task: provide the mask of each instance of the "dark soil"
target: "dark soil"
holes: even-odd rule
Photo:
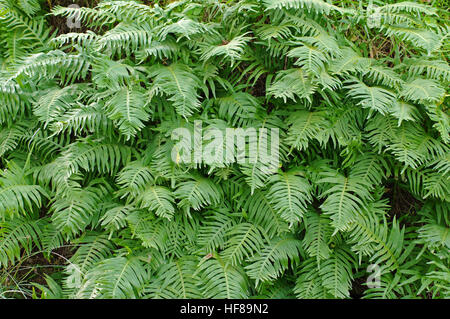
[[[54,27],[54,30],[58,30],[57,34],[59,35],[71,32],[81,32],[83,33],[87,31],[87,28],[82,26],[81,24],[81,28],[74,29],[70,28],[67,24],[67,18],[59,16],[48,15],[47,20],[50,26]],[[72,4],[76,4],[81,7],[85,7],[94,8],[101,0],[47,0],[46,6],[43,9],[47,12],[51,12],[51,8],[58,6],[67,7]]]
[[[71,247],[61,247],[53,250],[54,253],[50,254],[49,259],[42,253],[34,254],[24,260],[17,272],[17,278],[24,278],[28,277],[27,281],[40,284],[45,286],[46,282],[45,279],[46,275],[51,275],[62,270],[63,266],[67,264],[67,259],[69,259],[73,254]]]
[[[362,277],[359,278],[355,279],[352,283],[352,288],[350,292],[350,297],[353,299],[359,299],[363,297],[364,293],[364,291],[368,288],[364,285],[366,281],[366,278]]]
[[[389,216],[393,219],[395,217],[398,219],[407,215],[414,215],[419,207],[422,206],[422,202],[416,199],[412,194],[402,187],[397,184],[391,184],[387,185],[385,197],[389,199],[389,204],[391,208]]]

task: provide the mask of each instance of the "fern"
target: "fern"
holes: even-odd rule
[[[288,268],[289,264],[295,265],[299,262],[298,255],[300,245],[300,241],[293,238],[287,238],[283,239],[276,239],[263,249],[260,254],[254,258],[252,263],[245,268],[250,278],[255,279],[257,286],[259,282],[264,282],[271,281],[277,278],[282,272]]]
[[[186,258],[174,261],[161,267],[157,274],[157,280],[149,286],[145,288],[145,292],[149,298],[180,298],[184,299],[191,298],[198,298],[202,296],[202,294],[197,284],[197,276],[195,276],[195,272],[198,261],[194,258]]]
[[[306,210],[307,205],[311,200],[308,195],[310,194],[310,186],[308,182],[297,175],[297,172],[288,172],[286,173],[282,173],[278,175],[274,175],[270,182],[271,184],[268,195],[275,210],[276,209],[281,216],[281,218],[290,223],[291,226],[302,218]]]
[[[334,251],[330,258],[325,261],[319,272],[322,280],[323,287],[334,297],[341,298],[349,297],[349,293],[352,277],[352,256],[345,247],[339,246]]]
[[[143,122],[148,121],[149,115],[146,111],[146,105],[144,93],[140,90],[136,88],[122,88],[114,94],[114,96],[105,104],[109,117],[114,121],[116,121],[121,132],[128,138],[133,136],[141,129],[145,126]]]
[[[88,291],[93,296],[100,298],[123,298],[126,296],[135,297],[139,296],[146,280],[147,276],[145,269],[140,261],[136,258],[129,259],[125,257],[113,257],[100,262],[86,274],[86,278],[84,283],[86,290],[82,293],[86,294]]]
[[[0,296],[8,298],[162,298],[166,299],[227,298],[449,298],[449,213],[450,184],[448,90],[450,78],[447,14],[441,0],[430,3],[412,1],[379,3],[374,13],[372,1],[278,0],[184,1],[84,1],[84,7],[62,7],[62,1],[0,0]],[[378,285],[370,286],[371,270],[379,269]],[[82,28],[69,28],[63,20],[76,18]],[[230,130],[247,135],[227,142]]]
[[[331,172],[324,172],[320,175],[324,176],[317,182],[322,183],[326,183],[328,186],[321,196],[327,196],[321,207],[325,214],[330,215],[332,220],[332,224],[335,229],[334,234],[338,231],[343,231],[348,230],[350,224],[355,218],[357,213],[363,209],[365,201],[371,198],[369,191],[368,193],[369,184],[363,180],[355,176],[346,177],[338,173],[329,171]]]
[[[231,265],[226,265],[219,259],[208,259],[200,264],[199,270],[202,271],[200,275],[204,283],[203,290],[204,290],[203,295],[206,298],[229,298],[227,299],[243,298],[247,295],[248,285],[248,280],[241,269],[232,267]]]
[[[332,11],[341,11],[341,9],[324,1],[320,0],[265,0],[264,3],[267,9],[276,9],[287,8],[285,9],[296,8],[294,9],[304,8],[309,11],[313,11],[319,13],[323,13],[328,14]]]
[[[2,239],[2,242],[0,246],[0,265],[5,266],[10,262],[21,259],[21,249],[24,249],[27,254],[30,254],[34,245],[40,246],[39,236],[41,235],[42,220],[30,220],[19,218],[15,218],[17,219],[5,221],[1,223],[0,235]]]
[[[199,80],[192,72],[192,71],[187,65],[179,64],[173,64],[175,65],[165,66],[158,65],[149,70],[149,76],[154,79],[151,95],[162,93],[169,94],[169,100],[173,102],[178,114],[184,117],[187,117],[191,115],[200,108],[200,104],[198,97],[197,89],[200,85]]]

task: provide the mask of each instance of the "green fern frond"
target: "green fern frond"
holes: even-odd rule
[[[200,263],[198,270],[198,273],[204,284],[202,288],[204,298],[225,298],[229,299],[242,298],[248,298],[248,280],[242,270],[225,263],[219,259],[210,258]]]
[[[0,245],[0,266],[5,267],[7,266],[9,262],[13,263],[17,260],[21,260],[21,252],[22,248],[29,255],[34,247],[40,248],[40,238],[42,231],[42,220],[31,220],[19,218],[15,218],[14,220],[5,220],[0,223],[0,236],[1,240]]]
[[[178,114],[187,118],[200,108],[199,96],[197,90],[200,86],[199,80],[188,66],[183,64],[178,63],[167,66],[157,65],[153,66],[149,71],[149,76],[154,80],[152,88],[150,92],[150,96],[162,93],[169,95],[169,101],[173,102],[173,104]]]
[[[324,262],[319,272],[321,277],[323,286],[330,294],[336,298],[346,298],[351,297],[349,293],[353,277],[352,272],[353,257],[346,246],[338,246],[333,251],[330,257],[326,260]]]
[[[299,9],[306,9],[306,10],[321,14],[329,14],[334,11],[342,12],[341,8],[338,7],[322,0],[264,0],[264,4],[267,10],[284,9],[292,9],[290,8]]]
[[[265,246],[263,250],[258,255],[251,259],[251,263],[246,267],[246,271],[249,277],[255,280],[257,285],[261,282],[266,282],[275,280],[281,275],[283,271],[287,269],[289,265],[294,266],[299,263],[299,252],[301,244],[300,240],[288,237],[286,238],[280,238],[272,240],[269,245]]]
[[[310,257],[314,257],[317,259],[317,263],[320,269],[320,261],[329,258],[331,251],[329,247],[329,243],[333,229],[332,228],[330,219],[324,215],[319,215],[317,212],[309,210],[307,214],[305,219],[306,227],[306,231],[305,236],[302,242],[303,247]]]
[[[280,214],[281,218],[288,222],[291,226],[295,223],[299,222],[306,212],[307,205],[311,202],[311,187],[309,183],[305,178],[301,177],[299,172],[293,171],[282,172],[271,177],[269,182],[271,186],[270,185],[268,196],[274,208]]]
[[[145,126],[144,122],[148,120],[149,116],[149,112],[146,99],[145,94],[142,90],[136,87],[124,87],[119,90],[104,104],[110,118],[117,123],[120,131],[129,139]]]
[[[404,26],[387,26],[383,28],[386,35],[390,37],[397,37],[405,41],[409,41],[418,47],[422,48],[429,53],[437,50],[441,47],[442,43],[442,38],[437,34],[431,31],[427,30]]]
[[[162,266],[156,275],[156,280],[151,284],[145,288],[144,292],[148,298],[156,299],[160,298],[169,299],[188,299],[201,298],[202,294],[198,286],[198,279],[195,274],[199,260],[193,256],[193,258],[185,257]]]
[[[401,96],[410,101],[423,103],[430,102],[437,102],[442,98],[445,93],[444,89],[440,87],[438,83],[432,80],[419,79],[415,79],[408,82],[403,85],[401,93]]]
[[[144,285],[148,278],[148,275],[142,263],[138,258],[116,257],[102,260],[86,274],[85,282],[92,285],[92,289],[91,293],[98,298],[106,298],[119,299],[127,297],[133,297],[135,298],[141,295]]]
[[[315,139],[322,143],[323,139],[322,136],[323,136],[328,125],[328,122],[324,116],[324,113],[320,112],[311,112],[304,110],[293,113],[288,120],[288,124],[290,125],[286,142],[293,148],[296,148],[301,151],[302,150],[307,149],[309,144],[311,140]]]
[[[349,230],[349,227],[356,217],[358,212],[361,212],[365,205],[366,200],[372,198],[368,190],[370,186],[367,182],[362,180],[358,177],[346,177],[336,172],[330,171],[325,171],[320,174],[322,178],[317,183],[326,183],[328,186],[324,192],[320,196],[326,199],[320,207],[326,215],[330,215],[332,220],[332,224],[335,229],[334,234],[338,231],[344,231]]]
[[[43,199],[48,196],[48,192],[39,185],[33,184],[23,170],[14,162],[10,162],[9,167],[0,173],[0,213],[1,217],[18,215],[22,214],[31,216],[35,210],[43,205]]]
[[[228,240],[225,244],[225,248],[222,255],[227,265],[230,264],[235,266],[239,264],[243,259],[252,257],[257,250],[264,245],[264,235],[258,227],[249,223],[242,223],[228,229],[227,234]]]
[[[344,87],[349,90],[348,92],[348,96],[354,99],[359,100],[358,105],[360,105],[364,108],[368,108],[374,111],[377,111],[383,114],[389,113],[390,109],[396,100],[396,95],[392,92],[381,87],[369,86],[362,82],[357,80],[355,80],[352,85],[351,83]]]
[[[146,208],[150,211],[152,211],[158,216],[166,218],[170,220],[175,212],[173,205],[174,203],[174,199],[171,191],[165,187],[159,186],[150,186],[142,191],[139,195],[137,199],[138,204],[142,208]]]
[[[305,72],[300,68],[296,68],[278,72],[273,83],[269,86],[267,92],[277,98],[282,98],[285,103],[289,99],[296,100],[296,97],[310,101],[311,101],[311,95],[317,90],[317,85],[313,83],[312,79],[308,76],[307,72]]]
[[[187,180],[179,184],[174,194],[177,199],[180,199],[178,206],[187,210],[188,212],[190,208],[197,210],[208,205],[214,205],[219,203],[223,195],[221,190],[212,180],[205,178],[201,176],[192,176],[191,180]]]

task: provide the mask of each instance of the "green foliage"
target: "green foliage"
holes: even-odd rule
[[[95,7],[69,8],[55,5],[49,15],[44,0],[0,1],[0,297],[61,298],[449,298],[450,230],[449,86],[450,80],[448,22],[438,7],[417,2],[380,3],[375,23],[367,9],[368,1],[283,0],[179,1],[164,5],[148,5],[149,1],[99,1]],[[172,159],[172,130],[182,127],[193,133],[198,119],[205,127],[275,129],[280,131],[279,165],[269,172],[259,163],[183,163]],[[50,264],[63,253],[64,262],[56,271],[37,280],[36,271],[23,272],[23,261],[42,253]],[[79,19],[83,28],[56,30],[51,24],[54,20]],[[372,264],[380,268],[379,286],[366,285]],[[271,143],[269,138],[259,140],[261,148]],[[25,283],[9,279],[22,275]]]

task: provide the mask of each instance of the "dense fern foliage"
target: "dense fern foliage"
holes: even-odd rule
[[[450,174],[448,86],[450,82],[448,13],[437,5],[414,2],[368,2],[309,0],[202,0],[170,2],[126,1],[85,1],[82,8],[68,7],[69,1],[0,0],[0,297],[87,298],[450,298],[449,178]],[[201,163],[185,164],[172,160],[172,130],[181,127],[194,131],[194,121],[202,121],[203,127],[280,129],[279,168],[275,174],[262,170],[258,163],[217,165]],[[56,28],[49,21],[79,21],[81,28]],[[375,268],[379,271],[379,284],[366,285]]]

